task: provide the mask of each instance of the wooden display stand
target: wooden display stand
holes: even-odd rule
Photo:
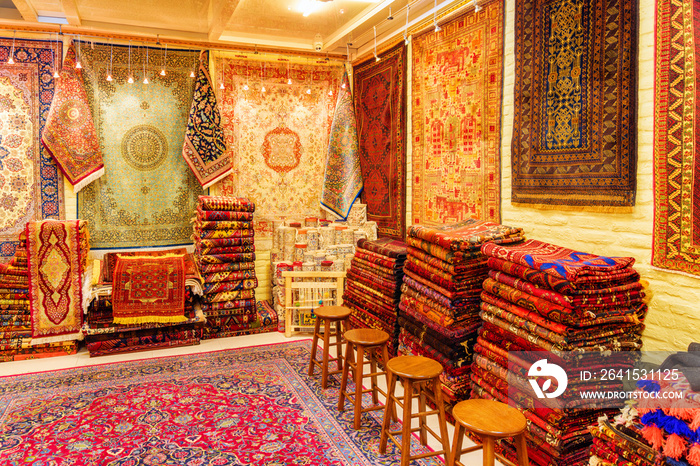
[[[285,336],[290,337],[293,333],[304,332],[313,333],[315,320],[313,310],[321,306],[340,306],[343,302],[342,298],[346,272],[286,271],[281,274],[285,279]]]

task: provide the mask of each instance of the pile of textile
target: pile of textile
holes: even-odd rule
[[[351,265],[346,275],[346,287],[343,299],[344,305],[353,310],[348,323],[353,328],[374,328],[385,331],[392,337],[389,346],[389,352],[392,356],[397,354],[399,329],[398,322],[398,306],[400,298],[404,264],[406,259],[406,244],[400,241],[386,238],[373,241],[362,239],[358,241],[354,257],[351,261]]]
[[[19,234],[19,245],[14,256],[8,263],[0,264],[0,333],[1,337],[0,352],[0,362],[74,354],[77,350],[77,344],[75,340],[35,345],[31,345],[32,327],[29,297],[29,285],[26,244],[26,233]]]
[[[596,425],[588,426],[593,438],[589,462],[589,466],[659,466],[667,464],[663,455],[649,444],[644,438],[641,424],[636,411],[633,407],[629,406],[622,410],[623,412],[610,421],[607,416],[601,416]]]
[[[196,305],[202,292],[202,285],[197,272],[193,255],[188,253],[184,247],[169,250],[153,251],[137,251],[105,254],[103,258],[93,262],[92,283],[86,300],[89,304],[86,321],[83,326],[87,348],[91,357],[113,354],[143,351],[167,347],[198,345],[202,335],[202,329],[206,319]],[[182,257],[185,277],[183,290],[184,294],[184,305],[181,318],[174,322],[159,322],[154,319],[143,319],[140,323],[123,324],[115,323],[115,316],[113,304],[114,276],[119,256],[134,258]]]
[[[194,227],[195,255],[197,265],[203,284],[203,297],[202,310],[207,318],[203,338],[220,338],[238,335],[242,332],[253,333],[272,330],[259,326],[255,296],[255,289],[258,284],[255,271],[255,252],[253,218],[256,204],[245,198],[199,196]]]
[[[636,363],[641,345],[642,321],[646,313],[643,286],[639,281],[639,275],[633,268],[634,259],[627,257],[606,257],[579,252],[534,240],[529,240],[517,245],[484,244],[481,251],[488,258],[489,278],[484,281],[480,316],[484,323],[477,340],[472,375],[473,397],[494,398],[505,403],[514,399],[529,421],[528,442],[531,462],[540,466],[586,464],[591,438],[586,426],[594,423],[601,415],[614,413],[609,402],[587,403],[579,395],[581,391],[621,390],[621,382],[614,380],[601,381],[598,376],[584,381],[580,376],[580,370],[629,369]],[[537,399],[530,388],[528,377],[531,366],[543,358],[549,358],[550,362],[562,366],[569,376],[565,397]],[[504,443],[505,455],[515,457],[510,444]],[[530,353],[516,357],[513,352],[546,351],[550,353]],[[577,400],[578,404],[564,405],[562,400]]]
[[[399,335],[399,352],[403,354],[418,354],[435,359],[441,363],[444,369],[441,379],[446,400],[450,404],[469,397],[470,392],[469,375],[471,370],[472,350],[481,321],[479,317],[479,307],[482,284],[487,275],[486,260],[479,249],[484,242],[514,243],[523,240],[522,230],[493,223],[471,219],[464,222],[439,228],[432,228],[415,225],[408,229],[407,250],[408,255],[404,268],[404,281],[400,300]]]

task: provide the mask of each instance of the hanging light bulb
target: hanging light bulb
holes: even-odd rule
[[[189,77],[191,78],[195,78],[195,74],[194,70],[191,70]]]
[[[374,26],[374,53],[375,61],[379,63],[380,59],[377,54],[377,37],[376,26]]]
[[[15,29],[13,37],[13,41],[11,51],[10,56],[7,62],[7,64],[13,64],[15,63],[13,57],[14,57],[15,45],[16,31]]]
[[[111,82],[113,79],[111,75],[112,74],[108,74],[106,78],[106,81]]]
[[[437,0],[434,0],[434,32],[440,32],[441,30],[437,22]]]
[[[263,80],[264,76],[264,65],[262,61],[260,63],[260,73],[261,87],[261,91],[262,93],[266,92],[266,88],[265,88]]]
[[[159,75],[164,76],[166,75],[166,71],[167,51],[167,44],[166,42],[165,46],[163,58],[162,68]]]
[[[312,89],[308,88],[307,87],[306,94],[311,94],[311,90]]]
[[[331,96],[333,95],[333,93],[332,89],[329,89],[328,95]]]
[[[220,83],[219,89],[223,89],[221,90],[225,89],[225,87],[223,81]]]
[[[56,78],[60,78],[60,76],[57,70],[54,70],[54,72],[53,77]]]
[[[112,75],[113,52],[113,47],[112,40],[110,37],[110,66],[109,71],[106,78],[107,81],[110,82],[113,80]]]
[[[410,4],[408,4],[407,7],[406,12],[407,10],[406,19],[406,23],[404,32],[403,36],[404,38],[404,42],[406,46],[409,45],[408,32],[409,17],[410,9]]]
[[[81,69],[82,67],[80,59],[81,54],[80,51],[80,44],[81,40],[79,35],[78,40],[78,49],[76,59],[75,69]]]
[[[261,91],[262,93],[266,92],[266,89],[264,85],[261,87]]]
[[[149,57],[149,51],[147,46],[146,49],[146,59],[144,63],[143,70],[144,77],[143,84],[149,84],[149,82],[146,69],[148,65]]]
[[[128,73],[129,73],[127,81],[130,84],[134,83],[133,77],[131,73],[131,40],[129,41],[128,58]]]
[[[475,0],[475,5],[474,9],[475,13],[477,13],[481,10],[481,6],[479,4],[477,0]]]
[[[246,82],[243,87],[244,92],[249,90],[248,79],[248,70],[247,61],[246,63]]]
[[[287,84],[290,85],[292,84],[292,81],[289,75],[290,68],[290,64],[288,60],[287,65],[287,75],[288,79],[287,80]]]

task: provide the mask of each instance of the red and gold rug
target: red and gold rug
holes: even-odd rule
[[[168,256],[125,256],[117,258],[113,279],[113,292],[112,297],[114,324],[166,323],[174,323],[183,322],[187,320],[184,314],[185,296],[185,272],[184,257],[180,255]]]
[[[700,79],[698,75],[700,68],[700,13],[697,2],[690,0],[657,0],[656,33],[654,160],[654,224],[652,265],[663,268],[692,274],[700,275],[700,156],[697,151],[700,146],[700,100],[696,95]]]
[[[0,422],[0,431],[11,434],[0,437],[0,457],[19,463],[47,464],[60,458],[60,464],[93,465],[141,465],[158,464],[235,466],[240,465],[279,466],[296,464],[345,466],[400,465],[398,448],[389,442],[386,456],[378,452],[382,414],[378,412],[364,414],[360,431],[352,429],[352,409],[337,413],[339,377],[332,375],[328,389],[322,389],[319,375],[310,378],[307,374],[311,344],[309,340],[208,353],[154,359],[0,378],[1,407],[4,414]],[[412,463],[421,466],[436,466],[444,463],[435,459],[423,459]],[[428,451],[412,438],[412,454]],[[370,405],[372,397],[367,394],[365,407]]]
[[[32,343],[37,344],[80,339],[83,319],[82,294],[82,280],[86,264],[86,256],[89,251],[86,223],[80,220],[66,221],[46,220],[38,222],[29,222],[26,227],[30,304],[32,320]]]
[[[413,223],[434,226],[459,222],[471,218],[500,222],[500,150],[501,138],[500,119],[502,90],[504,4],[499,0],[483,5],[478,13],[472,10],[464,15],[441,26],[441,32],[429,32],[413,39],[412,122],[413,172],[412,209]]]

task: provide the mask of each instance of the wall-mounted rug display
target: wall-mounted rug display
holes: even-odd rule
[[[67,51],[60,74],[60,78],[56,82],[55,93],[47,119],[46,126],[41,136],[41,142],[53,157],[64,175],[73,186],[73,190],[77,193],[85,186],[104,174],[104,166],[99,142],[84,87],[81,68],[76,68],[76,49],[72,42]]]
[[[512,146],[512,200],[513,204],[550,209],[582,209],[596,211],[630,211],[635,202],[636,178],[636,111],[637,0],[588,1],[578,0],[543,1],[525,0],[517,2],[515,16],[515,104]]]
[[[93,249],[173,245],[191,243],[191,216],[203,188],[182,157],[183,144],[192,102],[195,79],[189,76],[197,68],[199,51],[169,50],[165,59],[163,49],[82,43],[81,53],[84,81],[104,159],[105,175],[82,190],[78,197],[78,217],[88,221]],[[164,77],[159,72],[164,58],[166,62]],[[145,69],[150,84],[143,84]]]
[[[233,165],[233,174],[222,181],[222,195],[248,198],[256,204],[256,216],[263,220],[281,217],[293,217],[318,216],[321,210],[319,205],[328,150],[329,136],[339,85],[344,69],[340,63],[322,61],[295,63],[288,61],[257,61],[242,54],[215,55],[216,77],[223,76],[224,89],[219,91],[227,146]]]
[[[4,39],[0,40],[0,86],[0,262],[7,262],[13,257],[18,245],[17,239],[27,222],[44,219],[58,219],[64,215],[63,196],[63,179],[50,154],[41,146],[40,139],[54,94],[53,72],[60,64],[63,49],[59,42]],[[6,64],[12,51],[14,64]]]
[[[427,33],[413,39],[412,123],[413,165],[412,213],[414,223],[433,226],[459,222],[473,217],[496,222],[500,222],[500,120],[502,95],[503,41],[504,6],[501,0],[483,5],[479,12],[472,10],[464,15],[441,26],[441,31]]]
[[[203,187],[207,188],[229,175],[231,171],[231,160],[226,154],[226,147],[221,118],[216,96],[209,73],[208,52],[202,51],[200,55],[192,104],[189,117],[183,150],[183,157]]]
[[[697,74],[700,70],[700,55],[698,49],[700,42],[700,13],[697,8],[697,2],[690,0],[657,0],[655,69],[654,150],[654,224],[652,265],[681,272],[700,275],[700,160],[698,136],[700,132],[700,102],[696,95],[700,79]]]
[[[344,73],[339,90],[329,137],[329,144],[320,203],[322,207],[336,217],[346,220],[355,201],[363,188],[363,184],[360,163],[358,142],[357,125],[348,75]]]
[[[374,58],[354,67],[354,88],[360,152],[360,162],[364,187],[362,198],[367,207],[367,219],[377,222],[379,236],[403,239],[405,234],[406,174],[406,47],[402,44],[382,54],[378,63]]]

